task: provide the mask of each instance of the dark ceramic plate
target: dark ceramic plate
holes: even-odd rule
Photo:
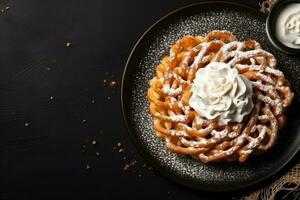
[[[219,191],[232,190],[243,188],[254,184],[266,179],[273,175],[285,166],[298,151],[300,146],[300,115],[298,110],[300,102],[299,100],[300,84],[300,59],[286,55],[278,51],[269,43],[265,30],[265,16],[262,16],[259,12],[247,7],[237,4],[222,2],[213,2],[209,1],[191,5],[178,10],[164,17],[152,26],[140,39],[134,48],[129,58],[123,75],[122,92],[122,105],[124,117],[129,131],[139,150],[146,159],[157,169],[164,175],[177,182],[194,188]],[[221,30],[224,29],[231,31],[240,40],[253,39],[259,41],[266,50],[274,54],[278,60],[278,68],[284,72],[287,78],[291,81],[293,90],[296,95],[293,104],[287,112],[288,121],[284,129],[280,132],[280,136],[278,142],[274,147],[264,154],[259,156],[249,158],[246,162],[242,164],[235,162],[227,162],[211,164],[203,164],[198,162],[187,156],[180,155],[169,153],[166,149],[163,141],[154,136],[152,120],[148,110],[148,103],[146,98],[146,94],[148,87],[148,82],[154,75],[156,65],[160,62],[161,58],[168,53],[169,47],[178,39],[187,34],[198,34],[202,35],[213,30]]]

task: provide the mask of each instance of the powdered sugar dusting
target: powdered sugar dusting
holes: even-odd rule
[[[166,85],[168,84],[164,85],[162,89],[164,93],[171,96],[180,94],[182,92],[182,88],[181,87],[175,88],[177,89],[172,88],[168,85]]]
[[[280,71],[273,68],[267,67],[266,67],[265,71],[268,73],[272,74],[276,76],[281,76],[282,77],[285,75]]]
[[[213,134],[214,138],[218,139],[222,139],[226,137],[228,137],[229,133],[227,130],[219,131],[213,130],[211,133],[212,136]]]
[[[182,122],[186,120],[187,118],[187,116],[183,115],[173,115],[169,117],[171,121],[176,122]]]

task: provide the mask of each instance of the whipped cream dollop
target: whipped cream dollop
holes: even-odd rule
[[[200,68],[197,72],[191,88],[192,95],[189,101],[190,106],[200,115],[210,120],[216,120],[220,124],[224,125],[230,122],[242,122],[243,118],[250,113],[253,107],[252,94],[253,94],[251,82],[247,78],[240,74],[239,75],[237,70],[224,63],[212,62],[204,68]]]

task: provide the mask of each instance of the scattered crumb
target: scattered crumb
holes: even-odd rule
[[[6,8],[1,9],[1,12],[4,13],[10,10],[12,8],[9,6],[4,7]]]
[[[65,45],[67,47],[71,47],[73,45],[69,42],[66,42]]]
[[[123,146],[121,142],[118,142],[116,147],[113,147],[113,149],[119,151],[117,152],[121,153],[125,152],[125,148]]]
[[[130,163],[130,165],[134,166],[137,162],[136,160],[132,160]]]
[[[125,164],[123,168],[124,171],[128,171],[128,170],[136,165],[137,161],[135,160],[134,160],[130,161],[130,162]]]
[[[110,88],[115,88],[117,86],[117,82],[114,80],[112,80],[112,82],[111,80],[109,84]]]
[[[128,157],[126,149],[121,141],[120,141],[116,143],[116,144],[113,148],[113,150],[121,155],[121,159],[124,161],[122,169],[126,172],[129,171],[132,173],[136,173],[137,176],[140,177],[142,176],[141,170],[140,172],[138,172],[137,163],[138,163],[136,159],[131,159],[133,158]],[[146,167],[145,163],[144,166]],[[133,170],[130,170],[131,169]]]
[[[105,79],[103,81],[104,86],[108,88],[112,89],[116,88],[117,84],[117,81],[115,80],[113,80],[114,75],[113,77],[113,75],[107,76],[108,74],[106,71],[105,75]]]
[[[84,119],[83,118],[82,123],[86,123],[86,120]]]
[[[127,171],[130,167],[130,165],[129,164],[125,164],[125,166],[123,168],[124,171]]]
[[[91,140],[87,139],[85,143],[85,144],[82,145],[82,150],[81,148],[82,153],[87,153],[89,155],[100,156],[99,147],[97,144],[98,144],[97,140],[93,139],[95,140]]]
[[[117,88],[117,82],[116,80],[112,80],[114,76],[112,75],[108,76],[108,72],[105,72],[105,79],[103,81],[103,86],[106,88],[112,90],[109,92],[111,92],[106,98],[109,102],[111,99],[111,95],[115,93],[115,90],[113,89]]]
[[[87,163],[85,169],[87,170],[91,170],[91,166],[88,164]]]
[[[82,146],[81,152],[84,153],[86,152],[86,145],[84,143]]]

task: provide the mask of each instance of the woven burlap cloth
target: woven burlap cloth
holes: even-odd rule
[[[243,200],[263,200],[288,199],[300,199],[300,156],[298,156],[298,158],[293,167],[285,174],[270,184],[264,187],[242,197]],[[268,13],[274,4],[277,0],[268,0],[260,3],[260,11],[266,14],[268,14]]]
[[[298,164],[297,164],[293,167],[284,175],[270,184],[249,194],[244,196],[241,200],[266,200],[285,199],[283,198],[292,199],[300,199],[300,163],[298,160]]]

